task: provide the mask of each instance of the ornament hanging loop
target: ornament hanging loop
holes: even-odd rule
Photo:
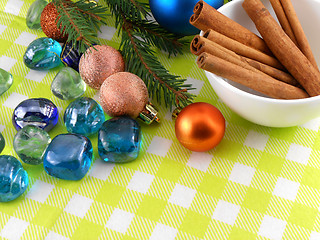
[[[142,120],[145,123],[149,125],[150,124],[155,121],[155,122],[160,123],[160,120],[158,116],[157,117],[158,112],[154,106],[153,106],[151,102],[148,102],[144,108],[139,114],[138,119]]]

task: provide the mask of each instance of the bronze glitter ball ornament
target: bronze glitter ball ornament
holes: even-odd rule
[[[159,118],[157,116],[157,111],[153,108],[152,104],[148,102],[149,97],[147,88],[145,84],[141,78],[134,74],[129,72],[119,72],[110,76],[105,80],[101,86],[100,91],[100,102],[103,109],[108,115],[112,117],[123,116],[129,116],[133,118],[137,118],[138,117],[146,123],[149,124],[154,121],[159,122]]]
[[[80,59],[79,66],[79,72],[81,77],[91,88],[96,89],[100,89],[101,84],[111,75],[118,72],[123,72],[125,68],[125,64],[121,53],[114,48],[110,46],[104,45],[96,45],[89,48],[85,52]]]
[[[43,32],[44,32],[46,36],[55,40],[59,42],[65,42],[67,41],[68,35],[66,34],[62,34],[58,28],[57,29],[56,18],[57,20],[59,14],[58,13],[53,3],[51,1],[43,10],[41,14],[40,20],[40,24]]]

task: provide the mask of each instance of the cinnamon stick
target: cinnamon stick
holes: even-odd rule
[[[316,96],[320,94],[320,73],[292,41],[279,25],[262,3],[260,0],[244,0],[242,6],[255,24],[258,30],[270,49],[281,63],[282,63],[291,74],[302,86],[306,90],[310,96]]]
[[[299,83],[289,74],[277,69],[250,59],[240,56],[232,51],[227,49],[220,45],[205,38],[198,35],[199,36],[195,36],[190,45],[190,49],[192,53],[198,56],[205,51],[207,53],[223,59],[232,63],[236,64],[249,70],[257,72],[264,73],[278,80],[289,84],[294,86],[301,87]]]
[[[207,53],[203,53],[197,58],[197,63],[199,67],[205,70],[213,73],[224,78],[234,81],[266,95],[273,98],[284,99],[294,99],[307,98],[308,94],[304,90],[276,80],[269,76],[265,74],[261,74],[244,68],[235,64],[229,62],[218,57],[211,55]]]
[[[214,8],[201,0],[194,6],[194,13],[190,19],[190,23],[197,28],[204,31],[208,29],[213,29],[218,32],[242,43],[246,45],[254,48],[263,52],[267,54],[271,54],[271,53],[264,41],[259,37],[255,34],[246,28],[229,18],[219,12]]]
[[[281,3],[285,12],[294,34],[296,38],[298,44],[297,44],[300,49],[313,65],[317,70],[318,68],[317,63],[315,59],[308,41],[306,36],[301,25],[291,1],[289,0],[280,0]]]
[[[241,57],[235,53],[225,48],[220,45],[205,38],[201,36],[195,36],[191,43],[191,52],[196,55],[198,56],[204,52],[214,56],[218,57],[235,64],[253,71],[258,71],[258,70],[249,65],[247,62],[243,61],[240,59]]]
[[[297,41],[290,24],[287,18],[286,14],[280,1],[281,0],[270,0],[270,2],[278,19],[280,24],[286,33],[294,43],[298,46]]]
[[[215,42],[236,53],[242,56],[253,59],[270,66],[280,69],[284,70],[285,69],[281,63],[275,58],[268,55],[251,47],[245,45],[222,34],[218,32],[211,29],[208,29],[204,34],[203,36],[208,39]]]
[[[298,81],[289,74],[280,70],[264,64],[251,59],[242,57],[248,64],[258,70],[259,70],[272,77],[286,83],[297,87],[302,88],[302,87]]]

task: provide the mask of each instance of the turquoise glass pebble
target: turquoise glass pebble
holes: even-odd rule
[[[1,155],[0,158],[0,202],[6,202],[11,201],[15,199],[24,193],[27,188],[29,182],[28,180],[28,176],[27,172],[23,169],[22,165],[15,157],[7,155]]]
[[[61,179],[70,180],[79,180],[83,178],[86,174],[91,166],[93,155],[93,150],[91,142],[87,137],[81,135],[75,134],[60,134],[55,137],[51,142],[47,148],[43,160],[43,165],[46,172],[50,175]]]
[[[88,136],[97,132],[98,132],[105,120],[104,112],[100,104],[91,98],[83,97],[76,100],[69,104],[65,111],[64,116],[64,120],[67,131],[71,133],[75,133],[83,135]]]
[[[62,51],[62,48],[60,44],[56,41],[50,38],[43,37],[37,39],[30,43],[23,57],[24,62],[27,67],[36,70],[48,70],[56,67],[60,65],[61,61],[60,59],[60,55]]]
[[[105,121],[99,131],[98,138],[98,152],[103,161],[119,163],[128,162],[132,161],[137,158],[140,150],[141,132],[140,126],[137,121],[131,118],[127,117],[117,117]]]
[[[37,29],[35,30],[41,29],[40,19],[41,15],[42,12],[44,8],[48,3],[46,0],[37,0],[33,2],[29,8],[26,17],[26,24],[28,28],[33,29]]]
[[[0,96],[4,93],[12,86],[13,82],[13,76],[8,72],[1,68],[0,69]]]
[[[48,132],[57,124],[59,115],[58,109],[54,103],[48,99],[42,98],[33,98],[22,101],[14,110],[13,113],[12,120],[14,127],[18,130],[22,128],[27,125],[33,125],[41,128]]]
[[[5,140],[1,132],[0,133],[0,154],[2,152],[5,146]]]
[[[35,165],[41,164],[43,161],[43,156],[47,147],[50,143],[51,139],[48,133],[44,130],[38,127],[31,125],[27,125],[18,131],[15,136],[13,142],[13,146],[15,151],[21,159],[24,162],[28,164]]]
[[[86,85],[85,83],[80,76],[80,74],[75,70],[69,67],[63,67],[57,74],[53,80],[51,86],[51,90],[54,95],[59,98],[63,100],[72,100],[77,98],[84,94],[84,93],[86,89]]]

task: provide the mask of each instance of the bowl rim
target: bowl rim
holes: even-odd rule
[[[204,70],[207,76],[211,74],[214,78],[216,82],[217,81],[224,87],[228,88],[233,92],[234,92],[239,95],[243,95],[243,96],[256,101],[261,101],[271,103],[275,103],[279,104],[280,103],[285,105],[298,104],[304,104],[316,101],[316,100],[320,100],[320,95],[315,96],[306,98],[298,99],[277,99],[260,96],[244,91],[232,85],[226,81],[221,77],[213,73]],[[240,3],[238,2],[243,2],[243,0],[234,0],[227,3],[220,7],[220,8],[216,10],[222,13],[224,9],[228,8],[233,5]],[[201,31],[199,35],[203,35],[203,31]]]

